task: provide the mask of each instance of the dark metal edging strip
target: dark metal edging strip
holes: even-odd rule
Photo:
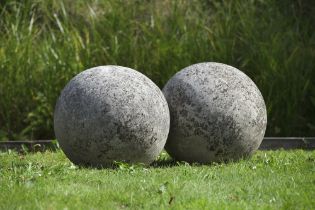
[[[265,137],[260,146],[258,150],[272,150],[283,149],[287,150],[294,149],[315,150],[315,137]],[[56,142],[52,140],[38,140],[34,141],[4,141],[0,142],[0,150],[5,151],[9,149],[13,149],[21,151],[26,149],[29,151],[44,151],[48,149],[55,150],[57,147]]]
[[[274,150],[283,148],[284,149],[297,149],[314,150],[315,148],[315,137],[265,137],[261,144],[259,148],[261,150]]]

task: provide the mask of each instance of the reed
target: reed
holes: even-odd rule
[[[186,1],[182,0],[138,1],[109,0],[105,1],[36,0],[26,1],[7,0],[0,2],[0,140],[15,139],[54,139],[52,119],[55,102],[65,84],[76,74],[93,66],[113,64],[131,67],[142,72],[162,87],[171,76],[182,68],[197,62],[212,61],[225,63],[236,67],[243,71],[253,79],[263,94],[268,110],[268,121],[267,136],[315,136],[315,48],[314,23],[315,5],[314,1],[237,0],[233,1],[224,0],[206,1],[196,0]]]

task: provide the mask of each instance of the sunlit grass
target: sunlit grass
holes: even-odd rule
[[[147,167],[139,165],[131,165],[121,164],[117,169],[98,169],[80,168],[72,164],[59,149],[57,152],[50,152],[20,155],[14,152],[0,153],[0,209],[126,209],[273,209],[315,209],[315,186],[314,182],[315,158],[315,151],[306,152],[301,150],[291,151],[258,152],[250,159],[228,164],[198,165],[170,161],[169,157],[164,153],[153,166]]]

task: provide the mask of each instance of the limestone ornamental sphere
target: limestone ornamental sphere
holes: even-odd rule
[[[267,123],[266,106],[260,91],[251,79],[239,70],[231,66],[219,63],[208,62],[195,64],[185,68],[173,76],[167,83],[163,89],[163,92],[168,103],[171,117],[171,123],[169,137],[165,147],[167,152],[175,159],[190,162],[208,163],[235,160],[251,155],[256,150],[257,150],[263,139]]]
[[[54,128],[55,134],[61,148],[69,159],[74,163],[79,165],[100,166],[106,167],[112,165],[114,161],[122,161],[130,163],[140,163],[149,164],[159,155],[165,144],[168,135],[170,122],[169,111],[167,103],[160,89],[148,78],[142,74],[132,69],[120,66],[99,66],[82,72],[75,76],[64,88],[56,104],[54,115]]]

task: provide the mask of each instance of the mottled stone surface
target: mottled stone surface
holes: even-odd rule
[[[167,103],[160,89],[148,78],[142,74],[129,68],[118,66],[101,66],[89,69],[75,76],[66,86],[63,90],[56,104],[54,116],[54,128],[56,137],[62,149],[68,158],[73,162],[80,165],[103,166],[109,166],[115,161],[124,161],[132,163],[142,163],[149,164],[155,159],[164,147],[169,131],[170,118]]]
[[[169,137],[165,147],[168,153],[175,159],[190,162],[197,162],[204,163],[217,162],[229,160],[236,160],[242,157],[252,154],[259,146],[264,136],[267,122],[266,109],[262,95],[252,80],[242,72],[235,68],[224,64],[208,62],[196,64],[183,69],[171,78],[166,85],[163,90],[169,106],[171,118],[171,125]]]

